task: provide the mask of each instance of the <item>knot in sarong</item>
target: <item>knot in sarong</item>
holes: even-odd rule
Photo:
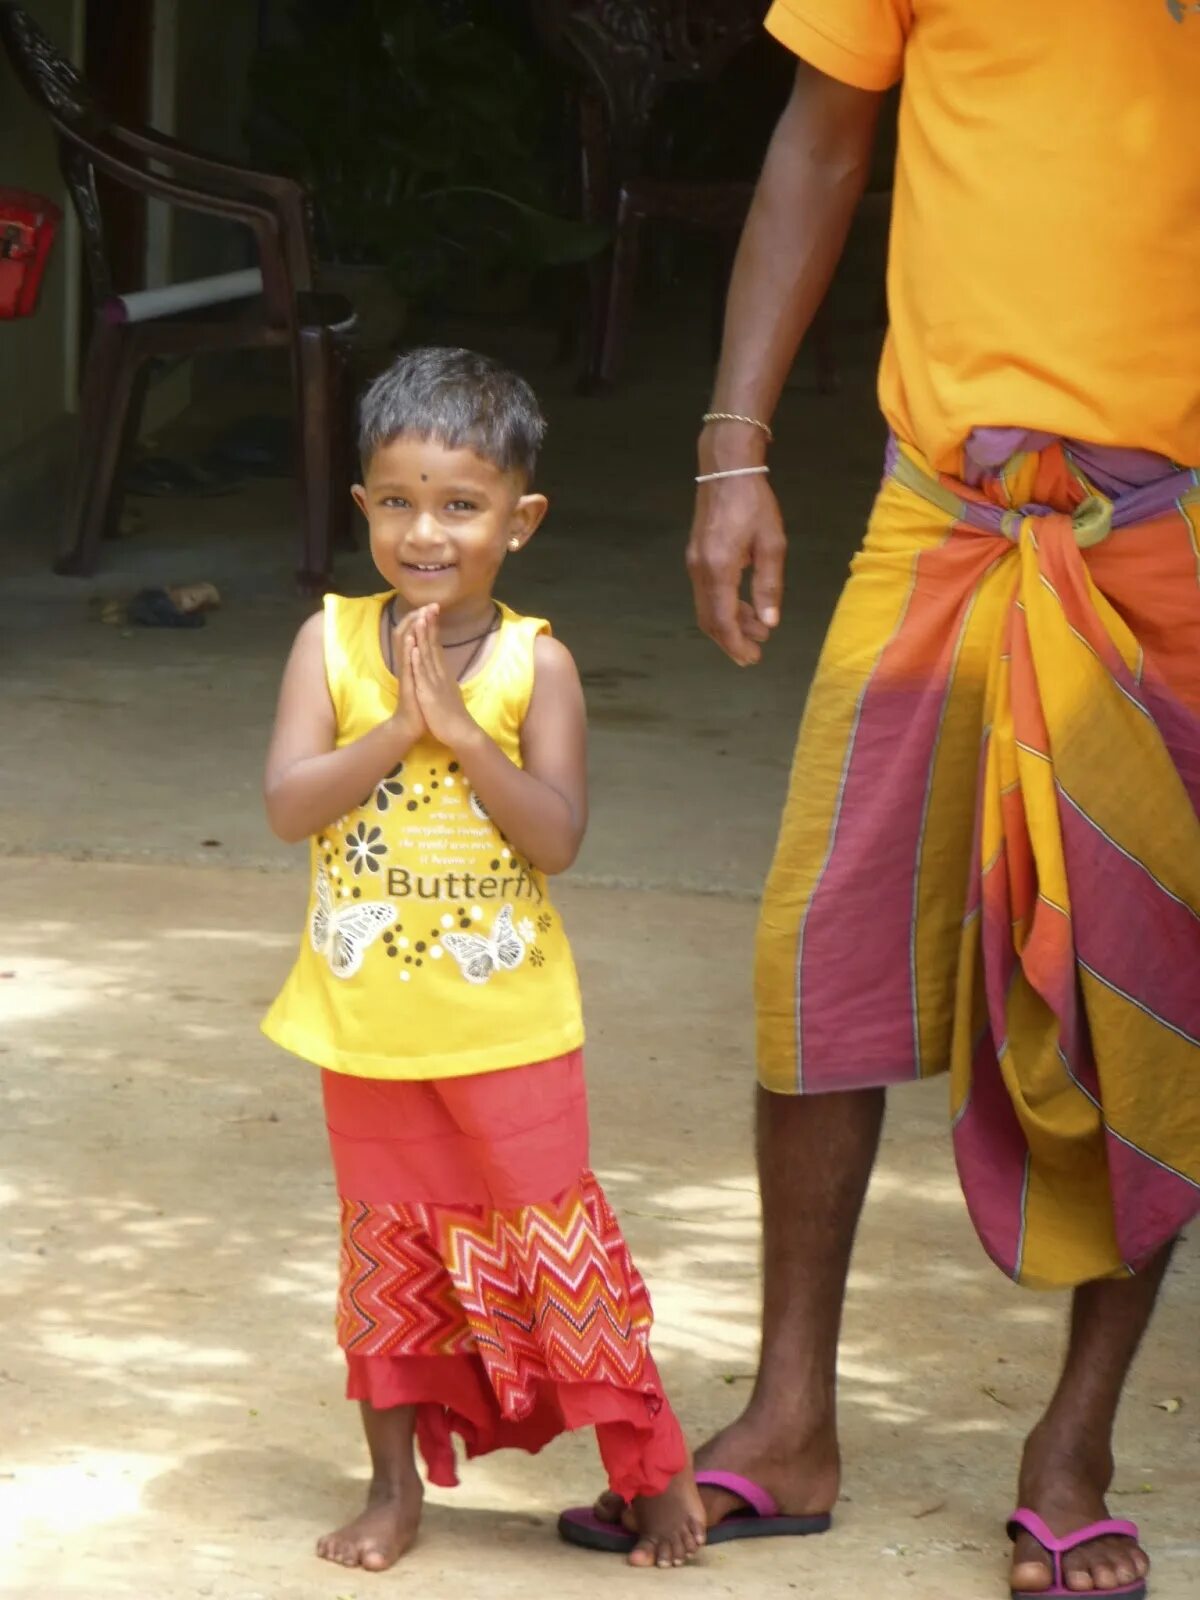
[[[1114,524],[1114,506],[1111,500],[1096,492],[1090,492],[1070,514],[1042,506],[1027,506],[1017,510],[1001,511],[998,530],[1014,543],[1020,542],[1022,530],[1028,528],[1035,539],[1039,530],[1071,539],[1081,549],[1089,549],[1101,543],[1112,532]]]

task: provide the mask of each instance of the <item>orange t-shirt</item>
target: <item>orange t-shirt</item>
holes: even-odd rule
[[[960,446],[975,427],[1018,427],[1107,445],[1146,448],[1188,466],[1200,465],[1200,7],[1191,0],[816,0],[775,0],[766,25],[791,50],[825,73],[863,89],[883,90],[904,76],[888,278],[890,325],[880,376],[880,402],[891,426],[943,470],[960,470]]]

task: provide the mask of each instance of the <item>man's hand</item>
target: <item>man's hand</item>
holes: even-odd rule
[[[870,169],[871,149],[881,94],[842,83],[800,60],[792,94],[775,131],[743,233],[730,285],[721,358],[709,410],[725,419],[708,424],[700,439],[700,474],[763,463],[764,430],[744,418],[771,420],[802,338],[823,300]],[[762,646],[779,621],[786,540],[778,505],[764,475],[720,479],[700,486],[688,555],[700,627],[740,666],[760,661]],[[752,569],[749,603],[740,597],[742,574]]]
[[[699,626],[740,666],[759,663],[763,645],[780,620],[786,541],[779,505],[763,474],[757,474],[700,484],[687,555]],[[752,572],[749,603],[741,595],[742,576],[748,567]]]

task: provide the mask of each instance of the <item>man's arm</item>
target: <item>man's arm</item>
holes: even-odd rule
[[[799,345],[828,288],[867,177],[881,94],[843,84],[801,61],[790,100],[776,128],[740,244],[729,293],[721,358],[710,410],[770,420]],[[723,479],[700,487],[687,557],[701,627],[741,666],[759,661],[762,645],[779,619],[786,542],[779,507],[764,475]],[[699,472],[705,473],[763,462],[767,435],[747,424],[723,422],[706,426],[699,439]],[[753,568],[750,604],[738,598],[743,571]]]

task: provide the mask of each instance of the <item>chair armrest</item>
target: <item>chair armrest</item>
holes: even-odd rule
[[[154,129],[133,129],[111,124],[106,131],[111,139],[147,158],[214,184],[220,192],[247,197],[265,197],[275,204],[285,225],[284,246],[297,290],[312,289],[314,257],[309,193],[302,184],[286,176],[264,172],[204,154]]]
[[[302,185],[287,176],[262,172],[240,164],[205,154],[155,129],[133,129],[111,124],[106,131],[111,138],[148,157],[210,179],[227,186],[280,199],[305,200],[306,193]]]
[[[204,190],[169,177],[154,174],[132,164],[119,150],[113,151],[107,138],[103,143],[88,141],[79,145],[80,153],[95,167],[125,187],[143,195],[189,211],[233,221],[247,227],[255,237],[263,279],[263,295],[269,317],[274,325],[286,326],[295,324],[297,290],[308,286],[295,284],[284,242],[282,220],[272,206],[252,203],[241,197]]]

